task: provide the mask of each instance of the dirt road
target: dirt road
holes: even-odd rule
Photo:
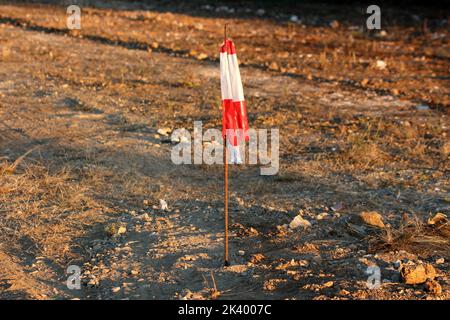
[[[222,168],[218,166],[194,165],[174,165],[170,159],[171,144],[157,130],[164,127],[192,129],[193,121],[202,120],[205,128],[221,128],[218,62],[214,59],[199,59],[198,53],[176,54],[177,48],[162,50],[126,46],[94,24],[82,30],[92,36],[58,32],[46,25],[44,29],[31,27],[52,22],[37,14],[19,16],[24,8],[0,5],[0,167],[0,298],[163,299],[191,298],[294,299],[404,299],[431,298],[448,299],[448,237],[428,233],[426,226],[404,237],[408,219],[421,226],[428,216],[440,212],[448,213],[448,116],[443,99],[438,102],[444,108],[420,109],[411,90],[403,96],[309,76],[301,71],[291,73],[247,63],[241,67],[251,127],[280,129],[280,170],[277,176],[260,176],[258,166],[232,167],[230,172],[231,208],[231,267],[223,268]],[[400,259],[431,262],[437,270],[443,293],[437,297],[425,292],[424,287],[401,284],[394,264]],[[389,226],[386,230],[374,230],[353,220],[361,211],[378,211]],[[70,265],[81,266],[83,283],[81,290],[68,290],[66,268]],[[381,267],[382,287],[373,291],[367,288],[367,268],[374,265]],[[291,230],[287,225],[299,212],[313,224],[310,228]],[[112,222],[126,226],[126,233],[110,238],[104,231]],[[209,18],[181,16],[184,26],[193,26],[201,22],[208,26]],[[121,37],[136,34],[131,27],[116,18]],[[111,16],[100,10],[92,9],[92,17]],[[164,18],[166,13],[134,13],[138,14]],[[168,211],[160,210],[159,199],[168,202]],[[448,66],[448,60],[432,60],[432,64]],[[18,24],[16,19],[29,20],[27,25]],[[238,51],[245,61],[248,50]],[[221,40],[213,37],[208,40],[215,44]],[[115,15],[129,15],[120,11],[113,11]],[[47,6],[38,10],[53,12]]]

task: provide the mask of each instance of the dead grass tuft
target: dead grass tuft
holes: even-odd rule
[[[37,149],[37,147],[34,147],[18,158],[11,164],[9,164],[6,162],[0,165],[0,175],[5,174],[13,174],[16,170],[18,166],[25,158],[25,157],[33,151]]]
[[[408,252],[419,254],[426,256],[437,253],[441,253],[445,255],[450,254],[450,225],[448,220],[434,224],[431,224],[415,215],[410,219],[408,215],[404,213],[402,221],[398,227],[387,226],[383,232],[369,236],[369,250],[373,252],[399,250],[404,250]]]
[[[380,148],[378,144],[372,141],[367,141],[357,140],[352,143],[350,147],[343,155],[344,161],[353,164],[357,168],[361,169],[365,169],[371,166],[378,165],[383,165],[389,158],[387,154]]]
[[[35,149],[31,149],[11,164],[3,163],[0,175],[1,184],[0,195],[0,238],[3,243],[7,244],[9,248],[55,258],[60,261],[70,256],[70,244],[72,239],[81,236],[84,230],[83,225],[94,218],[93,212],[86,209],[94,206],[94,202],[86,195],[87,188],[76,183],[73,171],[66,166],[52,173],[43,165],[28,163],[23,159]]]

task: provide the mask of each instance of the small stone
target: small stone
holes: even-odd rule
[[[160,209],[164,211],[168,211],[169,210],[168,205],[166,201],[162,199],[159,199],[160,205]]]
[[[333,281],[329,281],[327,282],[323,285],[325,288],[329,288],[333,286],[334,284],[334,282]]]
[[[349,295],[350,293],[350,292],[344,289],[343,289],[338,293],[341,295]]]
[[[322,220],[329,215],[328,214],[327,212],[324,212],[319,214],[316,216],[317,221],[318,220]]]
[[[387,66],[387,63],[385,61],[381,60],[377,60],[376,63],[376,68],[380,70],[384,70]]]
[[[172,129],[167,127],[163,127],[165,128],[161,128],[157,130],[157,133],[161,135],[167,136],[168,135],[172,132]]]
[[[147,205],[145,206],[149,205],[149,201],[147,200],[143,200],[143,205]]]
[[[403,265],[400,271],[401,277],[403,282],[407,284],[420,284],[424,283],[429,279],[433,280],[436,276],[436,271],[432,265],[427,263],[428,264],[408,265]]]
[[[121,289],[121,287],[115,287],[113,288],[112,289],[113,294],[114,293],[118,293]]]
[[[119,223],[112,223],[107,225],[106,225],[104,229],[106,234],[111,237],[114,236],[122,234],[126,232],[126,227],[122,225]]]
[[[359,215],[363,222],[371,226],[373,226],[381,228],[385,228],[385,226],[381,215],[378,213],[374,211],[370,211],[372,212],[363,212]]]
[[[139,273],[139,271],[137,270],[131,270],[130,274],[131,272],[131,275],[138,275]]]
[[[278,71],[279,69],[279,67],[277,63],[276,62],[272,62],[269,66],[270,71],[271,70]]]
[[[440,258],[436,260],[436,264],[444,264],[445,263],[445,259],[444,258]]]
[[[368,84],[369,80],[370,79],[365,78],[360,82],[361,86],[366,86]]]
[[[197,55],[197,59],[199,60],[203,60],[209,57],[204,53],[199,53],[201,54]]]
[[[428,293],[429,292],[434,295],[440,295],[442,292],[442,288],[440,284],[435,280],[428,279],[425,284],[425,289]]]
[[[180,299],[183,300],[204,300],[204,298],[201,293],[198,293],[192,292],[188,289],[184,289],[182,293],[180,295]]]
[[[298,267],[299,266],[305,267],[309,265],[309,264],[308,260],[299,260],[297,263]]]
[[[240,256],[244,256],[245,255],[245,251],[243,250],[239,250],[238,252]]]
[[[300,215],[297,215],[291,222],[289,225],[289,226],[291,229],[295,229],[299,227],[307,228],[311,226],[311,223],[305,219]]]
[[[238,197],[236,197],[236,201],[238,202],[239,206],[240,206],[244,207],[245,205],[245,204],[244,200]]]

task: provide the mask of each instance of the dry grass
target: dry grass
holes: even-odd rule
[[[88,187],[75,183],[75,173],[66,166],[51,173],[43,164],[25,160],[27,156],[35,149],[29,151],[10,164],[6,162],[2,163],[0,174],[1,187],[0,192],[0,212],[2,213],[0,226],[2,241],[9,244],[8,248],[15,249],[55,258],[62,261],[72,255],[70,246],[71,240],[82,235],[84,230],[83,225],[93,220],[92,212],[85,209],[93,204],[93,200],[87,195]]]
[[[399,250],[404,250],[408,252],[419,254],[424,257],[430,255],[439,254],[447,257],[450,253],[450,225],[448,220],[432,225],[425,220],[420,218],[416,215],[411,218],[405,213],[398,227],[389,226],[379,234],[369,236],[370,250],[373,252]]]
[[[382,151],[379,145],[373,142],[367,142],[357,141],[351,145],[345,156],[349,161],[349,162],[354,164],[360,168],[364,169],[370,166],[379,165],[383,164],[388,158],[385,152]]]

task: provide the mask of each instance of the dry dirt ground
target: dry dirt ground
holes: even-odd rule
[[[448,92],[449,84],[448,33],[445,28],[423,31],[398,25],[381,38],[337,24],[321,26],[288,23],[259,17],[229,19],[134,9],[83,8],[82,31],[70,32],[65,29],[65,8],[48,6],[17,6],[0,4],[0,297],[23,299],[211,299],[449,299],[449,224],[439,230],[427,224],[427,219],[439,212],[449,215],[449,188]],[[202,120],[205,128],[220,128],[221,120],[217,50],[225,20],[231,23],[231,35],[236,40],[251,128],[280,128],[280,170],[276,176],[259,176],[259,166],[230,167],[230,238],[231,267],[223,268],[223,193],[222,166],[174,165],[170,159],[171,144],[156,131],[161,127],[193,129],[193,121]],[[433,264],[443,293],[432,296],[423,285],[402,284],[397,263],[419,260]],[[82,290],[68,290],[66,268],[77,264],[82,270]],[[357,218],[362,211],[377,211],[382,215],[386,228],[371,228]],[[381,269],[381,288],[368,289],[366,268],[375,265]],[[313,224],[309,228],[292,230],[287,226],[298,213]],[[111,238],[104,229],[112,223],[120,223],[127,231]],[[159,199],[165,199],[170,209],[160,210]],[[377,68],[377,59],[387,63],[384,69]]]

